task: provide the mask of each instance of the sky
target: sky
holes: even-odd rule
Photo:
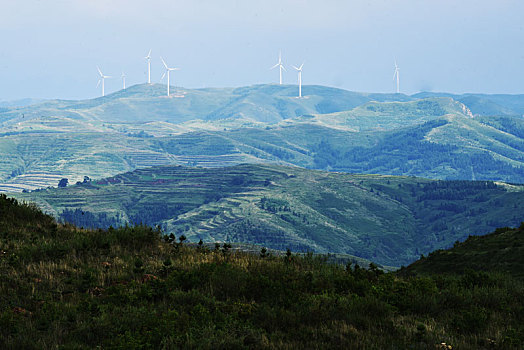
[[[303,85],[317,84],[364,92],[396,92],[393,77],[395,59],[400,67],[400,88],[403,93],[412,94],[420,91],[500,93],[524,93],[524,1],[518,0],[274,0],[255,1],[243,0],[0,0],[0,100],[31,98],[85,99],[99,96],[97,65],[105,74],[114,77],[106,80],[106,94],[122,89],[121,74],[125,72],[128,85],[147,82],[147,65],[144,57],[152,50],[152,81],[160,84],[163,71],[160,55],[170,66],[181,68],[170,75],[172,85],[190,88],[215,87],[231,87],[278,82],[278,69],[268,69],[277,62],[280,49],[285,67],[284,84],[297,84],[297,74],[291,66],[303,64]]]

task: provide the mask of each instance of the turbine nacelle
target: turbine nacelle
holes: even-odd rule
[[[296,66],[292,66],[293,68],[299,72],[301,72],[304,64],[303,62],[300,66],[300,67],[297,68]]]

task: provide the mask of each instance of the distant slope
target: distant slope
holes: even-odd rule
[[[302,122],[316,124],[328,127],[346,129],[352,131],[381,131],[397,129],[420,124],[444,116],[460,116],[468,118],[472,117],[471,112],[461,103],[446,97],[438,97],[405,102],[383,102],[371,101],[347,111],[338,112],[327,114],[320,114],[313,116],[305,116],[288,121],[288,123],[297,122]]]
[[[352,173],[368,173],[415,176],[439,179],[495,180],[524,184],[524,119],[508,117],[486,118],[471,118],[454,114],[438,117],[431,117],[429,122],[385,131],[373,131],[353,132],[343,128],[331,128],[318,123],[295,122],[264,128],[244,128],[211,131],[203,130],[183,133],[174,136],[152,137],[147,133],[57,133],[17,134],[0,137],[0,191],[18,191],[56,185],[62,176],[74,183],[84,177],[101,178],[142,167],[173,164],[212,167],[228,166],[243,163],[272,163],[292,165],[315,169],[341,171]],[[387,119],[378,119],[375,124],[387,123]]]
[[[524,212],[524,190],[522,186],[498,185],[490,182],[436,181],[414,178],[371,175],[353,175],[306,170],[301,168],[264,165],[242,165],[233,167],[212,169],[177,167],[164,167],[141,169],[106,179],[60,189],[55,189],[16,195],[19,199],[33,201],[47,212],[82,226],[99,226],[120,225],[126,222],[160,225],[168,232],[182,233],[192,240],[240,242],[265,245],[271,248],[349,254],[393,266],[409,263],[420,256],[436,249],[446,247],[470,234],[485,234],[502,225],[514,225],[522,220],[520,213]]]
[[[443,93],[423,92],[412,95],[411,97],[416,98],[441,97],[450,97],[465,104],[475,115],[488,115],[490,116],[511,115],[524,116],[524,95],[496,94],[475,94],[471,93],[459,95],[457,94]]]
[[[513,228],[506,227],[497,229],[493,233],[483,236],[472,236],[462,243],[457,243],[451,248],[447,250],[438,250],[432,253],[426,258],[419,260],[407,267],[403,273],[408,274],[438,274],[445,273],[450,274],[461,273],[468,269],[486,272],[500,272],[507,273],[515,277],[524,278],[524,221],[519,228]]]
[[[393,94],[367,94],[320,86],[303,86],[304,99],[297,99],[297,86],[287,85],[258,85],[236,88],[194,89],[174,88],[171,97],[167,98],[164,85],[156,84],[140,84],[96,99],[76,101],[52,100],[40,104],[15,108],[5,108],[0,111],[0,127],[6,131],[19,131],[40,128],[42,123],[46,124],[48,118],[56,119],[55,126],[73,130],[71,126],[76,125],[78,131],[91,131],[99,127],[102,131],[105,123],[141,123],[159,121],[177,124],[196,119],[205,120],[232,119],[243,119],[267,123],[276,123],[282,120],[307,114],[330,113],[348,110],[370,101],[411,100],[409,96]],[[88,129],[78,129],[78,122],[88,127]]]
[[[524,127],[524,118],[507,118],[500,124],[516,126],[513,133],[505,131],[506,127],[498,126],[494,122],[486,123],[482,120],[453,116],[446,116],[428,122],[424,124],[382,133],[362,133],[360,137],[371,140],[361,146],[352,147],[326,138],[311,149],[314,156],[314,168],[359,173],[374,173],[398,175],[407,175],[445,179],[498,180],[511,182],[524,183],[524,139],[519,135],[513,134]]]
[[[359,93],[321,86],[304,86],[304,98],[296,98],[296,86],[268,84],[237,88],[209,89],[173,89],[172,97],[166,98],[164,86],[142,84],[99,98],[81,101],[48,101],[35,105],[0,110],[0,192],[28,190],[55,185],[64,176],[74,183],[86,176],[94,178],[105,177],[142,167],[173,164],[213,167],[228,166],[243,163],[273,163],[356,173],[373,173],[417,176],[441,179],[481,179],[524,183],[523,154],[524,118],[506,116],[473,118],[470,110],[462,103],[447,97],[416,98],[400,94],[379,94]],[[506,99],[518,99],[516,95]]]

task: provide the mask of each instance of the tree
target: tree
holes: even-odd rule
[[[68,183],[68,179],[67,178],[63,178],[59,181],[58,186],[59,187],[66,187]]]

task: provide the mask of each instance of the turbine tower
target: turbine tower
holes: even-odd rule
[[[97,88],[102,82],[102,96],[105,96],[105,79],[107,78],[111,78],[111,76],[105,76],[101,71],[99,67],[97,65],[97,69],[99,73],[100,77],[100,78],[97,84]]]
[[[124,72],[123,71],[121,76],[123,81],[123,88],[125,91],[126,87],[126,76]]]
[[[150,66],[151,58],[151,50],[152,52],[151,48],[148,54],[145,58],[147,60],[148,68],[148,84],[151,84],[151,78],[150,80],[151,72],[151,68],[150,70],[151,64]]]
[[[395,69],[393,79],[395,80],[396,77],[396,93],[399,93],[399,70],[400,70],[398,66],[396,60],[395,63]]]
[[[286,71],[282,63],[281,54],[281,50],[279,53],[279,59],[277,64],[276,64],[272,67],[269,69],[275,69],[273,68],[279,67],[280,76],[279,83],[281,86],[282,84],[282,70]]]
[[[163,64],[166,70],[163,75],[161,79],[162,80],[166,75],[167,73],[167,95],[169,98],[170,94],[170,71],[180,70],[178,69],[180,68],[172,68],[168,67],[166,63],[163,59],[164,58],[160,57]]]
[[[299,92],[299,96],[297,97],[301,98],[302,96],[301,90],[302,80],[302,70],[304,63],[302,63],[298,68],[294,66],[293,67],[296,71],[297,69],[298,75]]]

